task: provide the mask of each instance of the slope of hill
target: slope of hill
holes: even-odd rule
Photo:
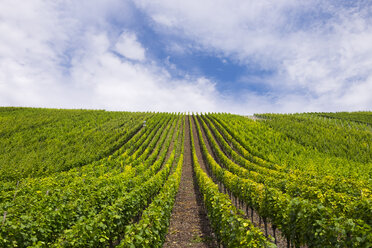
[[[254,120],[241,116],[229,114],[213,114],[191,115],[163,113],[144,113],[18,108],[0,108],[0,235],[0,247],[163,247],[210,247],[372,247],[372,134],[369,122],[370,112],[344,113],[310,113],[286,115],[261,114]]]

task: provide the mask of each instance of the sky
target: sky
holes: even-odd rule
[[[259,0],[255,1],[239,0],[140,0],[136,1],[126,0],[0,0],[0,106],[12,106],[99,109],[127,111],[204,112],[229,112],[238,114],[348,111],[372,110],[372,1],[326,0]]]

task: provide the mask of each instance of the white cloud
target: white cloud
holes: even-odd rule
[[[118,110],[147,111],[201,111],[205,109],[216,111],[216,101],[215,96],[219,94],[215,90],[213,83],[206,79],[202,78],[196,78],[188,80],[175,80],[170,77],[166,71],[155,65],[150,65],[122,60],[114,54],[110,52],[110,45],[107,41],[107,36],[103,33],[98,34],[87,34],[86,40],[90,41],[91,45],[89,45],[85,54],[80,60],[73,62],[72,79],[77,86],[81,82],[88,82],[83,87],[90,88],[89,96],[94,97],[94,106],[97,108],[102,108]]]
[[[163,111],[217,111],[219,103],[218,93],[215,89],[214,83],[202,77],[187,76],[183,79],[174,79],[154,61],[145,62],[145,50],[138,40],[134,32],[129,30],[117,35],[112,29],[106,19],[120,16],[124,13],[131,13],[131,3],[112,0],[103,6],[100,1],[83,1],[78,3],[74,1],[66,1],[50,2],[31,0],[26,3],[22,1],[10,0],[2,3],[0,11],[0,77],[0,105],[11,106],[30,106],[68,108],[96,108],[112,110],[127,110],[138,111],[142,110]],[[133,18],[125,19],[121,22],[132,24]],[[114,51],[131,60],[122,59],[112,51]],[[126,9],[117,10],[119,5]]]
[[[145,60],[145,50],[142,46],[137,40],[136,34],[128,32],[123,32],[118,39],[118,40],[115,46],[115,50],[123,56],[130,59],[142,61]]]
[[[30,0],[2,0],[0,11],[0,105],[89,108],[100,108],[120,110],[193,111],[229,111],[238,113],[354,110],[372,108],[372,99],[369,94],[372,90],[372,35],[371,6],[349,8],[338,6],[332,1],[298,1],[292,0],[264,1],[225,1],[221,0],[187,1],[131,1],[127,0],[89,1],[58,0],[54,1]],[[177,39],[169,41],[165,50],[173,54],[181,55],[200,49],[234,60],[243,65],[253,63],[262,68],[277,71],[273,76],[257,80],[269,88],[269,92],[263,94],[242,91],[239,96],[223,96],[216,89],[215,83],[210,79],[186,74],[176,79],[149,55],[139,39],[142,29],[134,30],[135,23],[143,21],[136,18],[135,11],[138,7],[142,11],[140,19],[147,15],[152,18],[155,31]],[[168,61],[164,62],[173,70],[178,69]],[[112,23],[120,23],[120,28],[112,27]],[[184,40],[190,41],[191,46],[183,44]]]
[[[372,101],[362,97],[358,99],[359,88],[370,88],[372,72],[372,19],[370,14],[372,10],[371,4],[361,1],[353,1],[354,7],[343,6],[342,2],[326,1],[294,1],[290,0],[272,1],[224,1],[206,0],[202,2],[194,0],[178,2],[169,0],[159,1],[136,1],[137,6],[153,18],[154,24],[159,32],[177,34],[200,45],[201,49],[228,56],[244,64],[255,64],[265,69],[276,71],[272,78],[266,78],[264,83],[271,88],[272,97],[262,95],[260,99],[267,101],[266,111],[273,109],[280,111],[301,111],[308,109],[319,111],[326,110],[347,110],[372,109]],[[257,108],[261,109],[261,105],[256,104]],[[248,93],[248,97],[255,97]]]

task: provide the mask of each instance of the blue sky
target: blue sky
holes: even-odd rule
[[[21,106],[142,111],[161,111],[230,112],[244,114],[264,112],[348,111],[372,109],[372,8],[370,1],[296,1],[292,0],[236,1],[209,0],[199,1],[91,0],[74,1],[68,0],[45,1],[39,0],[2,0],[0,12],[0,106]]]

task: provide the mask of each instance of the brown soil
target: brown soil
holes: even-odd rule
[[[202,203],[202,199],[194,179],[191,156],[190,136],[189,127],[189,120],[187,115],[186,124],[185,145],[183,170],[180,183],[180,187],[176,199],[172,214],[168,233],[163,247],[217,247],[207,216]],[[197,137],[194,133],[194,139]]]
[[[218,247],[213,234],[202,203],[202,199],[195,182],[192,166],[189,127],[189,123],[188,118],[192,118],[193,127],[192,132],[194,139],[196,152],[200,166],[208,174],[209,174],[203,158],[200,145],[198,139],[198,135],[195,124],[196,118],[187,117],[186,124],[185,147],[183,171],[181,179],[179,191],[177,195],[166,240],[163,247]],[[251,220],[253,224],[261,229],[264,234],[266,233],[272,237],[274,236],[273,228],[270,222],[267,222],[267,229],[257,212],[252,210],[233,196],[229,195],[232,202],[237,208],[242,210],[246,214],[246,218]],[[287,247],[287,243],[285,238],[281,237],[280,231],[276,229],[276,243],[278,247]],[[210,154],[216,159],[216,157],[211,148],[201,123],[199,123],[204,141]],[[221,192],[225,191],[224,185],[219,184]]]

